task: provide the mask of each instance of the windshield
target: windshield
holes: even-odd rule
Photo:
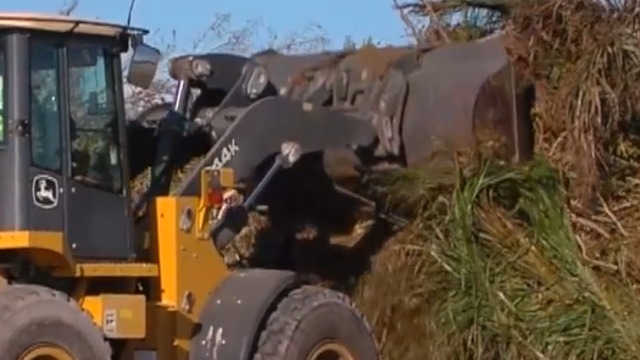
[[[31,98],[31,125],[32,163],[35,167],[59,173],[62,171],[63,151],[71,151],[71,174],[73,179],[89,186],[120,194],[124,189],[121,156],[119,144],[119,129],[117,109],[115,58],[107,46],[95,44],[70,43],[64,48],[53,42],[32,40],[30,44]],[[60,105],[65,99],[68,103],[69,131],[71,146],[65,150],[61,145],[61,133],[65,130],[62,126],[64,113]],[[63,78],[59,66],[66,63],[66,78]],[[61,50],[66,50],[66,62],[61,57]],[[64,88],[69,89],[65,97],[61,92]],[[67,84],[61,87],[61,82],[66,80]]]
[[[122,191],[123,185],[119,139],[119,135],[115,80],[114,75],[114,57],[108,49],[97,45],[69,45],[68,50],[68,57],[70,65],[68,69],[69,77],[69,102],[72,131],[72,172],[75,179],[82,181],[91,186],[118,193]]]

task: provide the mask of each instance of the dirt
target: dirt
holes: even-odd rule
[[[351,69],[360,70],[366,70],[368,75],[378,79],[383,77],[391,67],[393,63],[410,54],[418,54],[416,49],[405,47],[384,47],[380,48],[373,46],[365,46],[357,50],[343,55],[337,55],[329,60],[311,68],[305,70],[292,78],[292,84],[299,86],[303,86],[313,79],[314,73],[325,70],[333,69],[339,66],[344,66]]]
[[[380,78],[384,76],[391,67],[393,63],[406,56],[412,54],[418,54],[416,50],[412,48],[402,47],[387,47],[379,48],[372,46],[365,46],[355,52],[343,61],[350,64],[352,62],[367,70],[372,77],[376,78]]]

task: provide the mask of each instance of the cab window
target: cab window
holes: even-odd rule
[[[31,143],[31,158],[33,166],[55,172],[61,172],[62,166],[61,139],[61,121],[59,106],[59,99],[58,48],[51,44],[31,40],[30,47],[30,99],[31,125],[30,129]]]
[[[123,177],[119,139],[119,135],[114,64],[115,57],[108,49],[95,45],[79,45],[71,45],[67,48],[69,87],[70,129],[72,147],[72,175],[76,180],[88,185],[112,192],[120,193],[123,189]]]

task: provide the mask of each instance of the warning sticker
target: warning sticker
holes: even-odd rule
[[[103,330],[106,336],[115,336],[117,332],[117,310],[113,309],[108,309],[104,311],[103,322]]]

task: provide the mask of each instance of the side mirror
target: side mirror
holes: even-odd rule
[[[161,52],[157,49],[143,43],[139,43],[135,48],[129,66],[127,77],[127,81],[132,84],[142,88],[149,88],[155,76],[156,71],[161,58]]]

